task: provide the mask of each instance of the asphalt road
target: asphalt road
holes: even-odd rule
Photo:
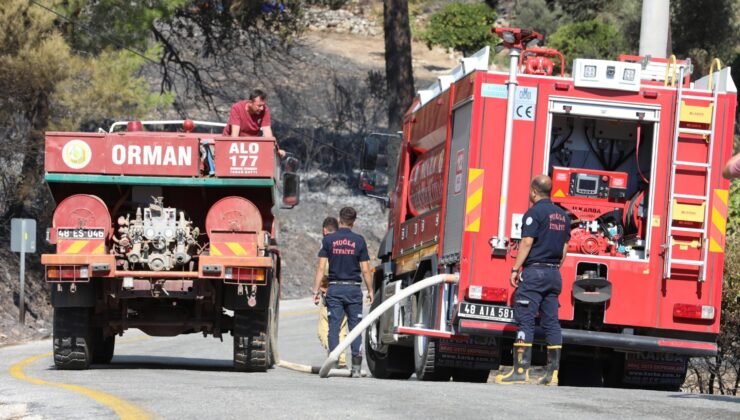
[[[137,331],[131,331],[118,338],[115,357],[109,366],[96,366],[86,371],[58,371],[53,368],[50,340],[0,348],[0,419],[95,419],[134,418],[194,419],[210,418],[227,419],[336,419],[457,418],[476,419],[532,417],[553,419],[604,418],[676,419],[740,419],[740,398],[676,393],[590,388],[519,386],[504,386],[492,384],[428,383],[414,381],[382,381],[371,378],[353,379],[341,377],[323,378],[278,367],[262,374],[233,372],[231,368],[232,344],[230,336],[221,341],[196,335],[167,338],[149,337]],[[283,360],[303,365],[321,365],[323,352],[315,336],[316,309],[307,299],[281,302],[280,339],[280,355]]]

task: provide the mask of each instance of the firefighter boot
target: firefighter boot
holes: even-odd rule
[[[547,346],[547,359],[548,359],[545,373],[543,377],[539,379],[538,384],[543,385],[558,386],[558,380],[559,364],[561,353],[561,345],[555,346]]]
[[[362,357],[360,356],[353,356],[352,359],[351,377],[354,378],[360,378],[361,376],[361,371]]]
[[[529,378],[529,371],[531,363],[531,357],[532,343],[515,342],[514,345],[514,365],[512,369],[508,374],[496,375],[495,382],[499,384],[524,384],[528,382]]]

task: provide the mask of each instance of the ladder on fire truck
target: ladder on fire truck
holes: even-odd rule
[[[711,96],[688,95],[683,93],[685,69],[690,65],[689,59],[686,67],[680,66],[677,86],[675,123],[673,134],[671,169],[669,181],[670,185],[669,208],[667,223],[667,240],[665,245],[664,274],[666,278],[671,278],[675,268],[698,269],[698,282],[706,281],[707,266],[709,251],[709,242],[708,238],[710,226],[709,214],[709,205],[711,190],[711,179],[713,158],[714,127],[716,122],[717,104],[719,89],[719,73],[713,85],[711,80],[714,64],[718,63],[719,72],[719,60],[715,59],[710,67],[708,88],[712,91]],[[682,126],[682,107],[689,106],[684,103],[686,99],[705,103],[704,107],[711,107],[711,118],[707,127],[693,128]],[[679,201],[703,204],[703,219],[695,221],[702,227],[694,227],[674,226],[674,213]],[[679,148],[685,135],[702,136],[706,142],[707,150],[706,159],[699,161],[679,160]],[[705,173],[704,194],[688,194],[676,192],[680,188],[676,181],[678,171],[683,169]],[[694,234],[699,236],[697,245],[700,249],[700,259],[674,258],[674,246],[686,244],[675,240],[674,236],[689,236]]]

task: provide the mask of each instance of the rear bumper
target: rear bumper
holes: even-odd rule
[[[680,354],[695,357],[710,357],[717,355],[717,345],[713,342],[700,341],[681,339],[602,332],[568,329],[562,329],[563,344],[610,348],[623,351],[641,351]],[[515,338],[517,329],[516,325],[465,319],[459,319],[458,334],[473,335],[482,335],[511,338]],[[544,331],[538,327],[535,332],[535,339],[540,340],[544,339]]]

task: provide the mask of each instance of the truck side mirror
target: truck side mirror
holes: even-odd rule
[[[379,153],[380,145],[380,139],[375,136],[371,136],[366,138],[363,144],[363,148],[361,156],[361,165],[360,169],[364,171],[374,171],[376,168]]]
[[[282,176],[283,197],[282,198],[282,208],[290,209],[299,204],[300,198],[300,178],[299,174],[286,172]]]

